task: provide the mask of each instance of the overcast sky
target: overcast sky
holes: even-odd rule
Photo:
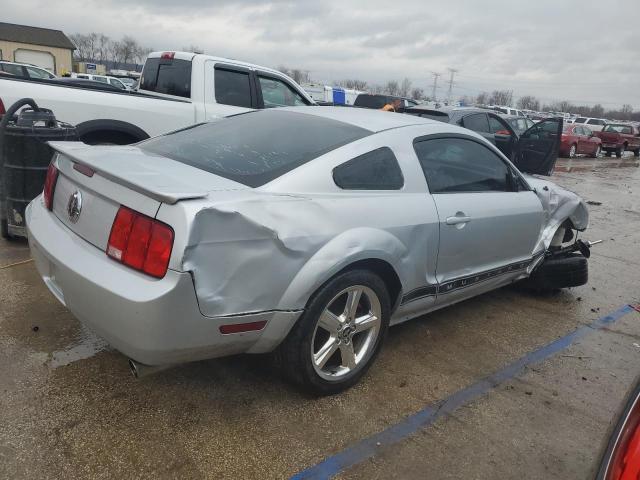
[[[174,50],[192,44],[202,47],[209,54],[234,58],[274,67],[280,65],[309,70],[314,80],[326,82],[347,78],[356,78],[382,84],[388,80],[407,78],[430,93],[433,71],[441,73],[439,95],[446,96],[448,68],[457,69],[454,90],[456,96],[500,88],[512,89],[516,97],[532,93],[545,101],[566,99],[578,104],[600,103],[608,110],[629,102],[637,111],[640,107],[640,0],[500,0],[480,2],[476,0],[364,0],[266,1],[194,0],[23,0],[5,2],[2,8],[2,21],[60,29],[67,34],[101,32],[115,39],[129,33],[142,44],[158,50]]]

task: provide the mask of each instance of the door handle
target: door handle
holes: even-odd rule
[[[456,214],[456,216],[447,217],[446,220],[446,224],[449,225],[455,225],[467,223],[471,221],[471,217],[467,216],[463,214],[462,215]]]

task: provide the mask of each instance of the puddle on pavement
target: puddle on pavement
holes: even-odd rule
[[[98,353],[109,348],[108,343],[82,325],[80,333],[73,343],[63,350],[56,351],[51,354],[51,359],[48,364],[52,368],[56,368],[68,365],[74,362],[92,357]]]

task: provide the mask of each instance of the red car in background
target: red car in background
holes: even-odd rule
[[[601,152],[601,139],[596,136],[590,129],[579,124],[568,124],[564,126],[561,138],[560,151],[560,155],[572,158],[579,154],[585,154],[595,158],[599,156]]]

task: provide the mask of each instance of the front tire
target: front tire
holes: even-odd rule
[[[318,395],[328,395],[338,393],[356,384],[371,366],[379,352],[388,328],[390,313],[390,298],[384,282],[375,274],[366,270],[353,270],[342,273],[325,283],[311,298],[303,314],[276,352],[276,359],[286,376],[292,381],[311,393]]]
[[[625,150],[625,145],[623,145],[618,148],[617,148],[615,153],[617,158],[621,158],[624,154]]]

